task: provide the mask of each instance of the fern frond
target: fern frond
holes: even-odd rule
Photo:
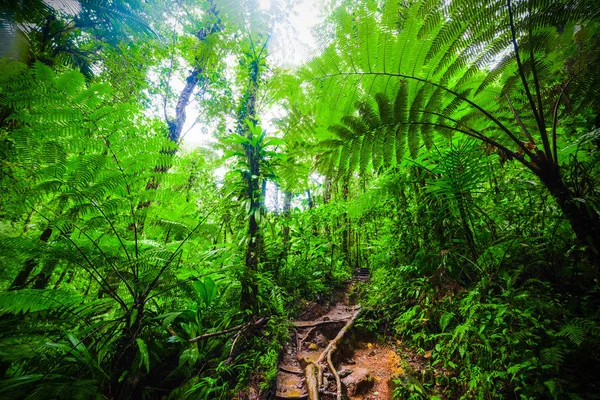
[[[581,345],[585,338],[585,333],[583,328],[577,325],[566,325],[555,335],[567,338],[571,341],[576,345]]]
[[[4,292],[0,292],[0,312],[5,313],[17,314],[22,313],[30,313],[42,311],[50,311],[61,312],[79,305],[82,303],[83,299],[80,295],[70,291],[50,290],[22,289],[24,290],[19,290]]]

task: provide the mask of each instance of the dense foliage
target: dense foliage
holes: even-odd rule
[[[195,0],[139,2],[68,0],[61,2],[0,2],[0,397],[5,398],[231,398],[252,388],[266,398],[272,394],[282,344],[289,339],[289,321],[311,301],[324,301],[348,283],[358,267],[372,270],[371,282],[354,284],[352,294],[366,309],[357,324],[382,338],[402,339],[430,363],[419,388],[398,386],[397,398],[428,398],[434,394],[449,398],[599,398],[597,372],[600,365],[600,73],[600,3],[594,0],[420,1],[397,0],[330,1],[318,31],[318,50],[305,64],[291,69],[276,66],[270,41],[285,25],[295,1],[274,1],[269,11],[257,1]],[[211,139],[191,151],[184,140],[194,129],[208,131]]]

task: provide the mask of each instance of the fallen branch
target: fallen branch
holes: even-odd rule
[[[189,338],[189,342],[196,342],[213,337],[223,335],[243,329],[248,328],[254,326],[260,326],[266,322],[266,318],[261,318],[256,321],[246,324],[242,324],[228,329],[216,332],[209,333],[190,339]]]
[[[319,387],[323,385],[323,370],[322,363],[327,360],[329,367],[336,378],[337,390],[336,397],[341,400],[341,381],[331,361],[331,354],[337,349],[337,345],[350,329],[360,313],[361,310],[360,305],[354,314],[351,318],[328,345],[320,355],[318,359],[314,362],[309,363],[305,368],[306,380],[310,400],[318,400]]]
[[[235,348],[237,341],[245,329],[242,329],[238,331],[234,337],[231,348],[229,353],[229,357],[232,357],[233,352]]]
[[[275,396],[275,399],[282,400],[300,400],[309,399],[309,395],[308,394],[304,394],[295,396],[289,396],[285,394],[281,393],[277,393]],[[336,395],[336,393],[329,392],[322,390],[324,391],[319,391],[320,394],[327,396],[332,397]]]
[[[304,373],[302,370],[300,370],[292,369],[282,365],[280,365],[279,368],[281,371],[292,374],[298,374],[300,375]]]
[[[281,400],[303,400],[308,398],[308,395],[289,396],[288,396],[284,394],[279,394],[279,393],[275,395],[275,398]]]
[[[294,322],[294,326],[297,328],[303,328],[314,327],[327,324],[332,324],[345,322],[349,321],[346,319],[337,319],[339,320],[335,320],[313,321],[298,321]]]
[[[336,395],[337,394],[332,392],[321,390],[323,391],[319,391],[319,393],[327,396],[331,397]]]

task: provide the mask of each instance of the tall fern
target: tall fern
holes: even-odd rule
[[[339,175],[379,168],[383,159],[394,165],[389,155],[392,142],[396,159],[404,157],[406,147],[413,158],[422,147],[431,148],[436,134],[447,137],[457,133],[479,140],[498,154],[502,160],[516,160],[538,177],[555,198],[581,242],[590,246],[589,256],[600,266],[600,234],[598,210],[575,200],[575,193],[563,182],[558,150],[561,146],[561,121],[584,107],[597,107],[600,98],[598,76],[592,67],[600,61],[599,28],[600,5],[593,1],[490,1],[483,5],[469,0],[451,2],[433,1],[416,2],[406,7],[393,1],[383,2],[383,14],[364,8],[351,14],[340,10],[335,39],[325,43],[319,56],[310,61],[299,73],[300,78],[312,83],[318,103],[315,121],[320,130],[333,125],[330,137],[323,141],[322,171]],[[396,125],[384,118],[389,109],[384,102],[406,97],[406,106],[394,109]],[[378,113],[372,112],[375,104],[382,105]],[[393,14],[399,15],[402,21],[394,21]]]
[[[24,370],[13,369],[3,386],[14,391],[14,396],[34,398],[45,392],[57,397],[78,391],[72,376],[82,376],[95,382],[96,390],[116,391],[124,399],[139,390],[139,380],[149,372],[151,358],[146,340],[152,321],[148,316],[160,314],[161,310],[152,299],[183,284],[174,272],[174,266],[183,262],[184,244],[197,235],[207,216],[175,221],[156,211],[163,202],[168,203],[179,196],[170,181],[179,179],[176,171],[165,175],[159,172],[176,160],[167,151],[170,145],[164,125],[143,117],[138,106],[114,102],[110,87],[102,84],[87,84],[81,73],[71,70],[58,75],[45,65],[37,62],[31,70],[20,64],[4,64],[0,87],[0,105],[12,113],[4,122],[7,131],[4,140],[9,141],[10,171],[14,180],[3,180],[1,185],[8,190],[4,197],[22,202],[13,216],[30,214],[29,227],[32,231],[21,238],[11,231],[1,233],[0,246],[4,251],[0,257],[14,265],[14,260],[25,261],[22,253],[41,267],[30,272],[45,274],[46,283],[51,280],[57,266],[84,271],[89,281],[84,296],[56,290],[17,290],[0,294],[0,313],[4,314],[2,322],[21,334],[11,337],[1,335],[3,360]],[[34,350],[19,358],[7,348],[20,349],[26,341],[31,342]],[[165,183],[165,190],[147,191],[148,181]],[[85,345],[98,367],[91,368],[86,356],[79,351]],[[26,325],[30,319],[39,321],[41,329],[32,329]],[[45,354],[44,362],[37,365],[30,363],[38,354]],[[65,332],[77,332],[80,339],[69,342]],[[50,231],[45,241],[35,239],[35,233]],[[27,319],[21,321],[10,314],[25,314]],[[31,379],[17,379],[28,373]],[[80,388],[84,393],[88,387],[87,383]],[[36,388],[28,396],[32,384]],[[57,342],[48,348],[48,341]]]

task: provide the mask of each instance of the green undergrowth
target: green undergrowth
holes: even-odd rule
[[[596,372],[600,362],[600,331],[597,289],[575,296],[561,291],[559,287],[530,276],[523,265],[511,269],[488,265],[477,280],[466,284],[448,279],[450,265],[428,271],[413,264],[376,269],[370,284],[361,291],[362,300],[370,309],[364,319],[389,322],[389,332],[400,337],[421,354],[431,353],[429,368],[435,370],[442,367],[445,372],[425,381],[426,386],[440,385],[450,398],[513,398],[526,399],[549,398],[598,398]],[[384,329],[383,323],[371,323],[371,330]]]
[[[289,340],[290,321],[309,305],[332,301],[359,268],[372,271],[371,283],[358,285],[353,295],[367,310],[358,325],[400,339],[422,355],[426,366],[422,380],[397,387],[398,398],[555,399],[599,398],[600,341],[600,99],[600,2],[596,0],[537,0],[502,1],[448,0],[406,1],[390,0],[324,1],[313,29],[318,47],[307,60],[290,57],[282,65],[278,48],[294,53],[295,40],[277,38],[294,19],[294,1],[181,0],[176,2],[72,0],[53,1],[27,0],[0,3],[0,399],[225,399],[271,393],[283,344]]]

